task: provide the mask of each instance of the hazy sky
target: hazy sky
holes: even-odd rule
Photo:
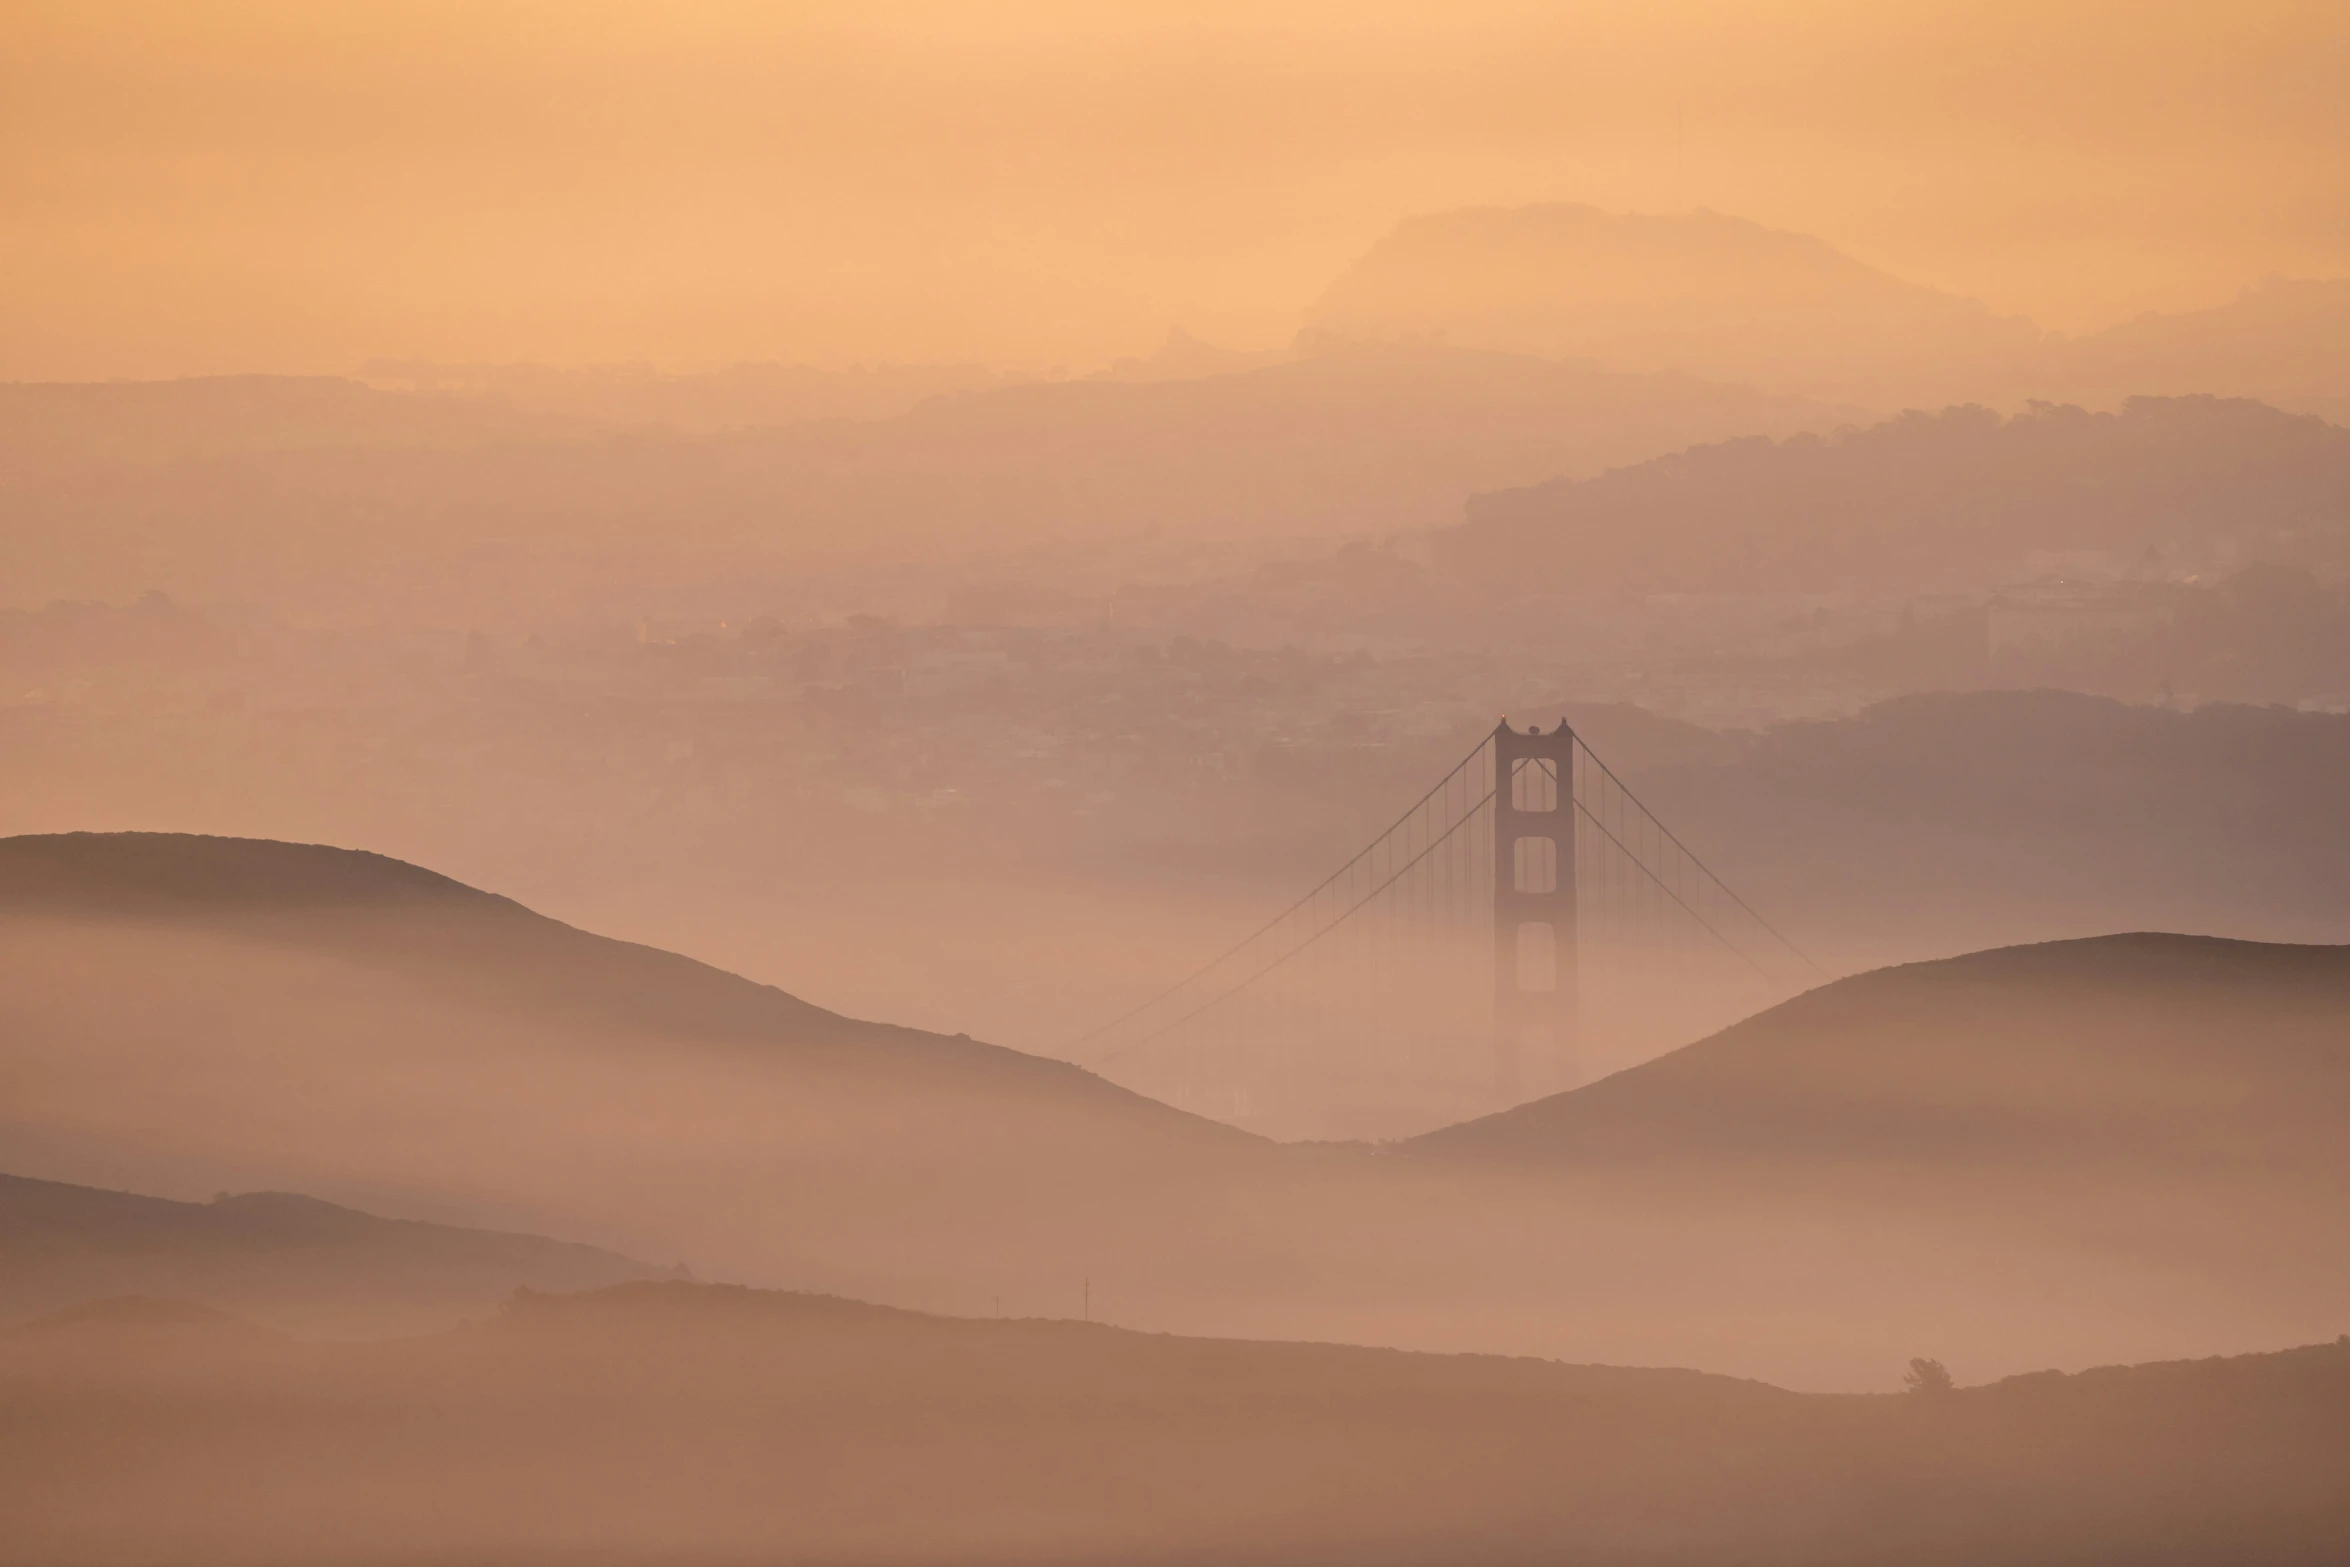
[[[1471,204],[1573,199],[1634,211],[1706,205],[1821,235],[1873,263],[2069,328],[2224,299],[2261,274],[2350,275],[2350,0],[1928,0],[1585,0],[916,3],[660,0],[0,0],[0,377],[351,368],[366,357],[864,361],[953,358],[1078,369],[1150,347],[1172,322],[1243,347],[1284,341],[1327,279],[1403,214]]]

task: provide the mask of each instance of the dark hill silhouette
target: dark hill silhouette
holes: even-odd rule
[[[2123,396],[2203,393],[2256,399],[2350,424],[2350,281],[2270,278],[2223,305],[2197,311],[2155,313],[2051,345],[2045,395],[2109,403]]]
[[[897,416],[933,397],[980,390],[1020,379],[973,365],[900,365],[835,371],[802,364],[746,363],[710,370],[670,374],[641,363],[564,367],[524,363],[460,364],[378,359],[360,368],[359,379],[384,388],[442,395],[478,402],[579,430],[662,430],[695,434],[832,419],[871,419]]]
[[[1036,383],[939,398],[891,419],[821,421],[697,438],[647,434],[507,443],[475,450],[280,451],[75,474],[13,486],[0,566],[22,598],[124,600],[155,588],[187,601],[303,603],[311,613],[475,618],[637,613],[650,589],[729,574],[758,585],[817,561],[1016,548],[1046,541],[1359,535],[1443,523],[1475,492],[1600,470],[1710,440],[1834,427],[1852,411],[1683,377],[1612,374],[1584,365],[1430,345],[1327,344],[1285,363],[1193,379]],[[462,597],[483,549],[512,564],[496,601]]]
[[[2350,935],[2350,830],[2339,804],[2350,791],[2350,715],[2220,703],[2184,710],[2051,690],[1926,693],[1876,704],[1848,718],[1785,724],[1749,737],[1728,756],[1633,761],[1633,786],[1739,889],[1800,928],[1843,970],[1987,946],[2121,929],[2214,930],[2284,942],[2336,942]]]
[[[1810,237],[1719,213],[1617,214],[1570,202],[1428,214],[1403,221],[1333,282],[1307,316],[1316,329],[1377,339],[1416,336],[1517,353],[1588,358],[1615,370],[1679,372],[1892,410],[1978,400],[2008,408],[2030,399],[2063,399],[2110,409],[2129,397],[2211,395],[2248,398],[2341,421],[2350,410],[2350,279],[2268,279],[2218,307],[2146,315],[2074,337],[2045,332],[2021,318],[1995,316],[1978,302],[1898,278]]]
[[[2350,947],[2294,947],[2178,935],[2130,934],[2009,948],[1870,972],[1825,985],[1698,1043],[1578,1089],[1426,1135],[1406,1146],[1433,1155],[1600,1165],[1625,1162],[1678,1169],[1897,1164],[1983,1166],[2022,1160],[2141,1166],[2174,1179],[2211,1167],[2350,1191],[2350,1001]]]
[[[1495,1211],[1522,1210],[1557,1276],[1586,1269],[1584,1288],[1627,1309],[1643,1292],[1661,1314],[1720,1291],[1722,1321],[1699,1308],[1683,1325],[1690,1334],[1765,1333],[1791,1346],[1810,1328],[1896,1354],[1886,1323],[2004,1369],[2031,1358],[2083,1365],[2099,1343],[2135,1356],[2292,1342],[2326,1330],[2350,1281],[2350,1247],[2330,1217],[2350,1194],[2350,947],[2299,947],[2147,933],[2043,944],[1881,970],[1832,983],[1673,1053],[1569,1092],[1411,1140],[1402,1154],[1452,1179],[1481,1180]],[[1610,1359],[1643,1341],[1619,1326]]]
[[[567,1291],[656,1276],[664,1271],[615,1253],[540,1237],[389,1219],[281,1191],[225,1194],[198,1204],[0,1174],[0,1321],[114,1297],[176,1298],[233,1311],[292,1331],[345,1333],[395,1331],[440,1325],[499,1302],[519,1287]]]
[[[2339,565],[2350,558],[2350,430],[2249,402],[2191,397],[2134,400],[2119,414],[2040,406],[2006,420],[1982,408],[1950,408],[1822,438],[1752,439],[1693,449],[1586,480],[1565,479],[1470,500],[1465,525],[1440,541],[1439,558],[1450,570],[1496,594],[1853,593],[1901,596],[1977,590],[2042,575],[2088,557],[2113,574],[2187,572],[2241,557]]]
[[[1119,1088],[1074,1066],[974,1041],[850,1019],[677,955],[588,934],[426,871],[372,854],[302,845],[140,833],[0,839],[0,1030],[9,1060],[42,1076],[0,1120],[20,1169],[101,1184],[173,1189],[266,1186],[590,1237],[642,1255],[710,1259],[902,1298],[972,1302],[975,1293],[1073,1289],[1087,1267],[1152,1255],[1217,1220],[1225,1183],[1262,1163],[1271,1145]]]
[[[1336,280],[1308,316],[1318,329],[1373,337],[1428,336],[1493,350],[1588,358],[1621,371],[1673,371],[1884,408],[1994,394],[2033,362],[2043,335],[2027,321],[1992,316],[1979,302],[1909,283],[1843,254],[1821,240],[1706,210],[1673,215],[1616,214],[1581,204],[1555,203],[1513,208],[1476,208],[1407,219]]]
[[[17,1168],[81,1182],[173,1190],[268,1187],[576,1237],[715,1273],[968,1312],[1073,1313],[1086,1294],[1120,1321],[1249,1336],[1307,1336],[1728,1368],[1845,1387],[1927,1345],[1982,1371],[2294,1343],[2332,1324],[2350,1269],[2334,1218],[2344,1194],[2340,955],[2146,936],[1856,978],[1624,1077],[1395,1149],[1273,1145],[1138,1097],[1064,1063],[840,1017],[681,958],[592,937],[407,865],[303,846],[99,835],[0,842],[0,1059],[13,1084],[1,1129]]]
[[[83,383],[0,383],[0,484],[79,470],[275,451],[397,447],[448,448],[542,436],[571,428],[560,420],[507,407],[449,397],[401,395],[339,377],[238,375],[163,381]]]
[[[344,958],[391,973],[429,994],[605,1031],[650,1032],[665,1038],[816,1053],[829,1061],[990,1077],[1047,1096],[1071,1095],[1221,1137],[1224,1131],[1103,1082],[1072,1065],[970,1040],[842,1017],[783,992],[676,954],[585,932],[415,865],[364,851],[277,841],[159,833],[74,833],[0,838],[0,913],[181,926]]]
[[[16,1554],[65,1567],[102,1560],[656,1560],[1335,1562],[1586,1562],[1618,1567],[1740,1562],[2318,1563],[2350,1551],[2350,1344],[2238,1359],[2047,1374],[1930,1395],[1824,1397],[1684,1372],[1144,1335],[1067,1321],[969,1321],[882,1310],[848,1301],[692,1286],[627,1286],[578,1298],[526,1297],[484,1326],[391,1345],[162,1349],[134,1322],[84,1324],[75,1331],[0,1338],[0,1492]]]

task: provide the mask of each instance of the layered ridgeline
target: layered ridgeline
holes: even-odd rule
[[[850,1019],[676,955],[591,935],[416,867],[367,853],[249,840],[124,833],[0,840],[0,1036],[15,1080],[3,1129],[19,1171],[156,1191],[285,1188],[396,1212],[473,1213],[651,1255],[863,1293],[975,1309],[995,1294],[1076,1296],[1088,1267],[1131,1273],[1222,1201],[1222,1184],[1267,1157],[1271,1145],[1117,1088],[1074,1067],[978,1042]]]
[[[1386,547],[1357,545],[1321,556],[1128,595],[1137,624],[1207,636],[1247,624],[1280,623],[1299,639],[1357,636],[1503,651],[1532,660],[1613,667],[1640,628],[1639,679],[1769,711],[1802,711],[1916,691],[2047,685],[2128,696],[2308,701],[2337,709],[2349,697],[2350,429],[2255,402],[2199,396],[2132,399],[2113,412],[2046,404],[2011,414],[1963,405],[1815,434],[1714,442],[1590,476],[1565,475],[1470,497],[1458,522]]]
[[[2137,705],[2060,690],[1988,690],[1903,696],[1837,720],[1789,723],[1681,756],[1653,748],[1624,770],[1641,797],[1706,853],[1726,879],[1845,969],[2091,931],[2129,929],[2224,931],[2281,942],[2327,941],[2350,928],[2350,824],[2339,804],[2350,792],[2350,714],[2245,704]]]
[[[0,570],[26,599],[125,599],[156,589],[182,600],[302,605],[309,616],[542,624],[582,613],[634,619],[649,595],[731,576],[745,585],[718,616],[772,606],[809,562],[923,555],[934,561],[1048,541],[1271,540],[1358,535],[1444,523],[1475,492],[1602,470],[1706,441],[1834,428],[1856,411],[1682,376],[1616,374],[1585,365],[1436,345],[1330,343],[1281,363],[1184,379],[1066,381],[965,390],[883,418],[814,420],[715,432],[585,430],[574,434],[389,443],[376,425],[345,446],[223,435],[193,452],[145,429],[150,390],[70,389],[82,446],[110,460],[0,475],[12,527],[0,545]],[[9,424],[62,418],[30,390],[0,398],[0,454],[45,443],[10,439]],[[418,406],[459,421],[497,417],[497,406],[434,394]],[[400,408],[395,395],[345,384],[335,400]],[[478,568],[485,551],[508,568],[487,583]]]
[[[2350,1550],[2350,1343],[2237,1359],[2046,1374],[1940,1392],[1824,1397],[1695,1373],[1146,1335],[1063,1320],[948,1320],[823,1298],[686,1285],[629,1285],[585,1297],[527,1297],[483,1326],[389,1345],[299,1346],[218,1316],[156,1302],[99,1305],[0,1335],[0,1508],[10,1520],[9,1556],[64,1566],[119,1561],[716,1561],[1578,1562],[1666,1567],[1732,1562],[2317,1563]]]
[[[1489,594],[1605,598],[1652,594],[1912,597],[1971,593],[2051,575],[2170,579],[2256,561],[2337,569],[2350,561],[2350,430],[2254,403],[2197,398],[2136,400],[2116,414],[2046,406],[2005,418],[1979,407],[1913,415],[1823,438],[1755,439],[1701,447],[1587,479],[1566,478],[1473,499],[1464,525],[1435,541],[1441,570]]]
[[[2071,338],[1993,313],[1977,301],[1905,280],[1844,253],[1821,239],[1714,212],[1627,215],[1567,202],[1512,208],[1475,208],[1408,218],[1336,279],[1307,316],[1315,328],[1374,339],[1422,337],[1517,353],[1586,358],[1615,370],[1677,372],[1890,409],[1978,400],[2011,406],[2028,399],[2080,400],[2108,407],[2129,396],[2210,394],[2252,398],[2337,419],[2350,410],[2350,281],[2267,280],[2210,309],[2153,315]]]
[[[295,1332],[355,1335],[422,1330],[493,1308],[518,1289],[570,1291],[659,1276],[665,1271],[611,1252],[538,1236],[385,1218],[286,1192],[223,1193],[206,1202],[185,1202],[0,1174],[0,1321],[11,1321],[116,1297],[168,1298],[237,1313],[271,1327]]]
[[[1628,1074],[1391,1149],[1276,1146],[1139,1097],[1074,1067],[978,1043],[854,1021],[679,957],[594,937],[406,865],[342,851],[230,840],[93,835],[0,841],[0,1039],[11,1078],[10,1160],[25,1173],[166,1191],[278,1187],[400,1212],[475,1213],[719,1274],[971,1313],[1097,1311],[1129,1325],[1724,1368],[1809,1386],[1873,1386],[1910,1353],[1940,1353],[1976,1373],[2277,1346],[2338,1333],[2350,1256],[2332,1216],[2350,1190],[2350,954],[2179,937],[2117,937],[1990,953],[1848,978]]]
[[[1320,329],[1378,338],[1424,335],[1491,349],[1588,359],[1615,367],[1681,371],[1887,408],[1923,398],[1939,401],[2013,379],[2038,352],[2043,334],[2027,321],[1993,316],[1982,303],[1898,279],[1817,239],[1709,211],[1667,216],[1612,213],[1581,204],[1555,203],[1516,208],[1475,208],[1408,219],[1335,280],[1308,317]]]

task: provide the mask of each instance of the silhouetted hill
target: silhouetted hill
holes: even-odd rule
[[[560,420],[450,397],[401,395],[338,377],[245,375],[172,380],[89,383],[0,383],[0,484],[96,468],[145,465],[240,454],[324,448],[461,447],[542,435],[567,428]]]
[[[1702,1041],[1584,1087],[1412,1140],[1425,1154],[1676,1168],[1831,1168],[1863,1162],[1946,1169],[1987,1168],[2017,1161],[2141,1168],[2173,1181],[2207,1170],[2250,1172],[2316,1192],[2350,1187],[2350,947],[2293,947],[2189,936],[2138,933],[2017,947],[1874,971],[1827,984]]]
[[[1845,969],[1996,944],[2131,928],[2216,930],[2279,941],[2332,941],[2350,933],[2350,826],[2339,806],[2350,789],[2350,715],[2219,704],[2184,711],[2056,690],[1923,693],[1874,705],[1849,718],[1775,725],[1726,756],[1635,763],[1634,788],[1742,891],[1835,953]]]
[[[702,438],[655,435],[509,443],[489,449],[267,453],[27,480],[4,500],[16,524],[0,544],[0,567],[20,597],[122,600],[156,588],[182,599],[301,604],[308,613],[501,621],[596,612],[634,617],[655,590],[732,576],[749,594],[812,561],[1020,547],[1048,539],[1269,538],[1363,534],[1446,522],[1472,493],[1636,461],[1700,441],[1832,427],[1848,411],[1675,376],[1630,376],[1524,357],[1423,345],[1331,345],[1287,363],[1197,379],[1036,383],[933,400],[897,418],[822,422]],[[486,555],[501,564],[490,582],[475,567]]]
[[[663,373],[646,364],[562,367],[528,364],[445,364],[423,361],[375,360],[360,369],[360,379],[389,388],[450,396],[566,423],[581,429],[626,430],[662,429],[692,434],[830,419],[871,419],[898,416],[929,398],[985,389],[1018,380],[975,365],[884,366],[837,371],[802,365],[752,363],[699,372]]]
[[[842,1045],[949,1074],[990,1073],[1048,1095],[1072,1092],[1152,1115],[1162,1108],[1065,1064],[986,1044],[842,1017],[786,993],[672,953],[584,932],[420,867],[364,851],[262,840],[156,833],[76,833],[0,838],[0,914],[173,926],[323,953],[396,974],[410,985],[465,1002],[554,1018],[599,1030],[651,1031],[672,1039],[787,1048],[823,1047],[829,1060],[846,1060]]]
[[[1150,1336],[1065,1321],[970,1321],[879,1310],[847,1301],[690,1286],[628,1286],[580,1298],[525,1297],[489,1325],[391,1345],[159,1352],[150,1338],[109,1355],[104,1327],[0,1339],[0,1490],[15,1555],[60,1564],[160,1557],[182,1560],[678,1560],[1299,1562],[1883,1563],[2317,1563],[2350,1550],[2350,1345],[2247,1358],[2039,1375],[1936,1395],[1810,1396],[1686,1372]]]
[[[27,1084],[0,1121],[23,1169],[103,1184],[298,1188],[361,1202],[380,1192],[445,1213],[496,1213],[660,1256],[710,1257],[903,1298],[1074,1279],[1090,1261],[1148,1253],[1219,1207],[1222,1181],[1262,1158],[1259,1140],[1127,1092],[1072,1065],[972,1041],[849,1019],[674,954],[594,936],[383,856],[311,846],[165,835],[79,834],[0,840],[0,1047]]]
[[[2340,1040],[2350,1035],[2339,957],[2155,936],[1964,960],[1851,980],[1619,1079],[1395,1149],[1275,1146],[1127,1093],[1064,1063],[840,1017],[680,958],[591,937],[408,866],[300,846],[99,835],[0,842],[0,1030],[11,1090],[0,1132],[20,1170],[148,1189],[289,1188],[585,1238],[722,1274],[971,1312],[1069,1315],[1086,1299],[1119,1321],[1245,1336],[1300,1336],[1704,1365],[1822,1386],[1857,1386],[1922,1347],[1988,1371],[2301,1342],[2335,1321],[2350,1265],[2334,1215],[2346,1192]]]
[[[2134,400],[2117,415],[2041,406],[2007,420],[1980,408],[1953,408],[1823,437],[1738,441],[1690,450],[1584,480],[1567,479],[1471,499],[1465,526],[1440,541],[1439,562],[1493,592],[1572,594],[1836,592],[1907,595],[1972,591],[2059,571],[2182,573],[2246,558],[2341,565],[2350,555],[2350,430],[2247,402],[2193,397]]]
[[[1685,1048],[1569,1092],[1411,1140],[1398,1157],[1485,1194],[1476,1222],[1530,1237],[1518,1281],[1489,1286],[1495,1297],[1531,1298],[1544,1279],[1604,1358],[1647,1357],[1675,1338],[1674,1358],[1816,1384],[1851,1386],[1833,1367],[1899,1356],[1906,1341],[1986,1369],[2264,1347],[2334,1331],[2350,1275],[2350,1244],[2333,1218],[2350,1192],[2350,948],[2296,948],[2165,934],[2049,943],[1873,972],[1829,984]],[[1774,1346],[1768,1359],[1730,1350],[1737,1338]]]
[[[2051,344],[2046,395],[2109,403],[2125,396],[2207,394],[2258,399],[2281,407],[2350,424],[2350,280],[2295,280],[2271,278],[2224,305],[2198,311],[2145,315],[2102,331]]]
[[[1515,208],[1477,208],[1408,219],[1336,280],[1308,316],[1315,328],[1376,338],[1423,336],[1486,349],[1590,359],[1617,370],[1678,372],[1883,408],[1992,394],[2033,362],[2042,334],[2027,321],[1993,317],[1980,303],[1900,280],[1809,237],[1706,210],[1670,216],[1609,213],[1583,204],[1554,203]]]
[[[197,1204],[0,1174],[0,1321],[117,1297],[174,1298],[235,1312],[291,1330],[344,1332],[385,1331],[444,1325],[463,1312],[484,1310],[521,1287],[569,1291],[654,1276],[663,1271],[611,1252],[539,1237],[388,1219],[285,1192],[225,1194]]]
[[[2268,279],[2221,307],[2147,315],[2070,338],[1864,264],[1816,238],[1705,210],[1675,215],[1620,214],[1571,203],[1513,208],[1477,208],[1408,218],[1336,279],[1307,316],[1314,329],[1377,339],[1421,337],[1516,353],[1587,358],[1618,371],[1667,371],[1893,410],[1976,400],[2009,408],[2028,399],[2061,399],[2109,408],[2135,396],[2243,397],[2343,421],[2350,405],[2350,281]]]

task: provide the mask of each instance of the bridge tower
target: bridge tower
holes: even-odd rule
[[[1494,1013],[1497,1091],[1507,1100],[1546,1094],[1571,1085],[1578,1043],[1578,906],[1576,886],[1574,776],[1575,735],[1563,719],[1549,734],[1534,727],[1521,734],[1505,721],[1494,731]]]

